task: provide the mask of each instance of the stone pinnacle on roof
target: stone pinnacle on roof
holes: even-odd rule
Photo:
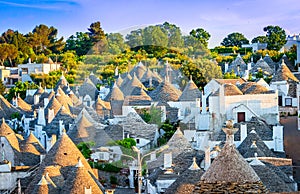
[[[55,183],[54,183],[50,177],[48,172],[46,172],[45,177],[45,178],[49,184],[51,184],[55,189],[57,187]]]
[[[266,165],[260,161],[257,156],[257,153],[255,153],[254,157],[256,158],[248,164],[250,164],[252,166],[264,165],[262,166]]]
[[[77,168],[85,167],[84,166],[82,163],[82,162],[80,158],[78,158],[78,163],[76,165]]]
[[[38,184],[39,185],[48,185],[47,179],[46,181],[44,174]]]
[[[196,162],[196,158],[194,156],[193,161],[192,165],[189,167],[189,170],[199,170],[200,169]]]
[[[63,167],[68,166],[75,166],[78,162],[78,158],[81,158],[82,162],[86,169],[93,173],[93,172],[90,166],[76,146],[64,131],[60,138],[52,147],[46,155],[41,165],[42,166],[59,165]]]
[[[112,100],[123,101],[124,99],[124,95],[123,93],[117,85],[118,84],[114,83],[113,87],[109,93],[106,97],[105,100],[108,101],[114,101]]]
[[[10,134],[14,134],[14,132],[8,125],[8,123],[7,125],[3,116],[2,121],[0,128],[0,136],[4,137]]]
[[[201,97],[201,93],[199,89],[193,81],[192,78],[192,76],[190,76],[190,80],[189,81],[185,87],[181,95],[178,100],[181,101],[195,101],[196,99]]]
[[[290,70],[285,63],[283,59],[282,62],[276,73],[274,77],[272,78],[271,83],[273,82],[280,81],[286,81],[290,79],[291,80],[296,81],[294,82],[299,82],[299,81]]]
[[[229,183],[256,183],[260,181],[260,180],[256,173],[244,159],[236,149],[233,140],[233,136],[237,129],[233,128],[233,122],[229,120],[226,124],[226,128],[223,129],[227,136],[227,139],[225,145],[221,151],[215,159],[207,171],[203,175],[200,179],[206,183],[216,183],[220,182]]]
[[[238,130],[238,128],[233,128],[233,120],[230,120],[226,121],[226,127],[221,129],[225,132],[226,136],[226,143],[230,144],[228,145],[233,145],[234,143],[234,135]]]

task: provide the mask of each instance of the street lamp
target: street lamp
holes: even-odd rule
[[[141,152],[136,146],[132,146],[133,151],[137,153],[138,155],[137,159],[138,171],[137,176],[138,174],[138,194],[141,194],[142,180],[142,162],[145,157],[151,155],[153,153],[159,153],[168,148],[169,146],[170,145],[165,145],[153,151],[146,154],[141,157]]]
[[[138,174],[137,172],[138,178],[138,194],[141,194],[142,172],[142,162],[146,156],[148,156],[154,153],[159,153],[163,151],[168,148],[169,148],[169,145],[164,145],[157,149],[156,149],[153,151],[146,154],[141,157],[141,152],[136,146],[132,146],[132,150],[137,153],[137,158],[134,157],[130,155],[112,152],[107,148],[103,147],[102,147],[98,150],[105,152],[106,152],[123,156],[130,158],[134,160],[137,160]]]

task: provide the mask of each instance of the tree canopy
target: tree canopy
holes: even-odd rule
[[[233,32],[235,33],[232,33],[228,35],[227,34],[227,38],[226,36],[221,43],[221,45],[226,46],[236,46],[241,47],[243,43],[244,44],[249,44],[249,40],[242,34],[237,32]]]
[[[194,28],[190,33],[190,35],[195,38],[202,44],[206,47],[208,46],[208,41],[210,37],[211,37],[209,33],[202,28],[198,28],[195,30]]]
[[[272,25],[266,27],[265,26],[263,30],[266,32],[267,42],[268,43],[267,48],[270,50],[277,50],[277,51],[281,49],[287,41],[286,39],[286,35],[285,30],[278,26],[270,26]]]

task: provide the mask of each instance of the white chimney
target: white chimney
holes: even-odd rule
[[[43,155],[42,153],[40,156],[40,164],[42,162],[45,157],[44,153]]]
[[[52,123],[51,122],[54,118],[54,109],[48,109],[48,123]]]
[[[224,72],[225,74],[228,70],[228,66],[229,66],[228,62],[225,62],[225,67]]]
[[[164,153],[164,169],[170,168],[172,165],[172,152],[167,152],[169,153]]]
[[[64,129],[63,120],[59,120],[59,134],[62,135]]]
[[[205,160],[204,169],[205,171],[210,167],[211,163],[210,151],[210,147],[208,145],[205,150]]]
[[[44,107],[46,108],[49,102],[49,99],[48,98],[44,98]]]
[[[273,135],[274,147],[274,151],[280,152],[284,152],[283,143],[283,126],[282,126],[276,125],[278,126],[273,126]]]
[[[44,108],[40,107],[38,110],[38,119],[37,124],[44,126],[46,126],[45,114],[44,113]]]
[[[247,66],[247,70],[249,70],[249,72],[252,68],[251,63],[248,63]]]
[[[242,143],[244,140],[247,136],[247,124],[241,124],[240,127],[240,132],[241,130],[240,137]]]
[[[84,187],[84,194],[92,194],[92,188],[90,187],[88,188]]]
[[[34,95],[34,103],[35,105],[39,103],[39,101],[40,95]]]
[[[149,80],[149,87],[152,87],[152,77],[150,77]]]
[[[204,94],[203,92],[202,97],[202,113],[206,113],[207,112],[206,108],[207,110],[206,103],[207,105],[207,100],[205,95]]]

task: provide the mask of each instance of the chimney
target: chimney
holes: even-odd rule
[[[152,77],[150,77],[149,80],[149,87],[150,87],[154,86],[152,84]]]
[[[54,118],[54,109],[48,109],[48,123],[52,123],[51,122]]]
[[[38,119],[37,124],[44,126],[46,126],[45,114],[44,113],[44,108],[40,107],[38,110]]]
[[[62,135],[64,129],[63,120],[59,120],[59,135]]]
[[[241,124],[240,127],[241,132],[240,135],[241,142],[245,141],[244,140],[247,136],[247,124]]]
[[[164,169],[170,168],[172,165],[172,152],[167,152],[169,153],[164,153]]]
[[[45,155],[41,154],[40,157],[40,164],[42,162],[45,157]]]
[[[228,70],[228,66],[229,66],[228,62],[225,62],[225,66],[224,71],[225,74]]]
[[[224,98],[225,94],[224,89],[224,85],[223,83],[219,89],[219,110],[220,108],[219,113],[221,114],[225,114],[225,96]]]
[[[204,96],[204,91],[202,94],[202,113],[206,113],[207,112],[206,108],[208,107],[206,107],[207,101],[205,94]]]
[[[248,63],[247,66],[247,70],[249,70],[249,72],[252,68],[251,63]]]
[[[18,104],[17,97],[13,97],[12,101],[12,105],[16,107],[18,107]]]
[[[88,188],[84,187],[84,194],[92,194],[92,188],[90,187]]]
[[[40,95],[34,95],[34,103],[35,105],[39,103],[39,101]]]
[[[233,128],[233,120],[230,120],[226,121],[226,127],[221,129],[225,132],[226,136],[226,144],[233,145],[234,145],[234,135],[237,131],[238,130],[237,128]]]
[[[210,167],[211,163],[210,151],[210,147],[208,145],[205,150],[205,160],[204,169],[205,171]]]
[[[44,98],[44,107],[46,108],[49,102],[49,99],[48,98]]]

